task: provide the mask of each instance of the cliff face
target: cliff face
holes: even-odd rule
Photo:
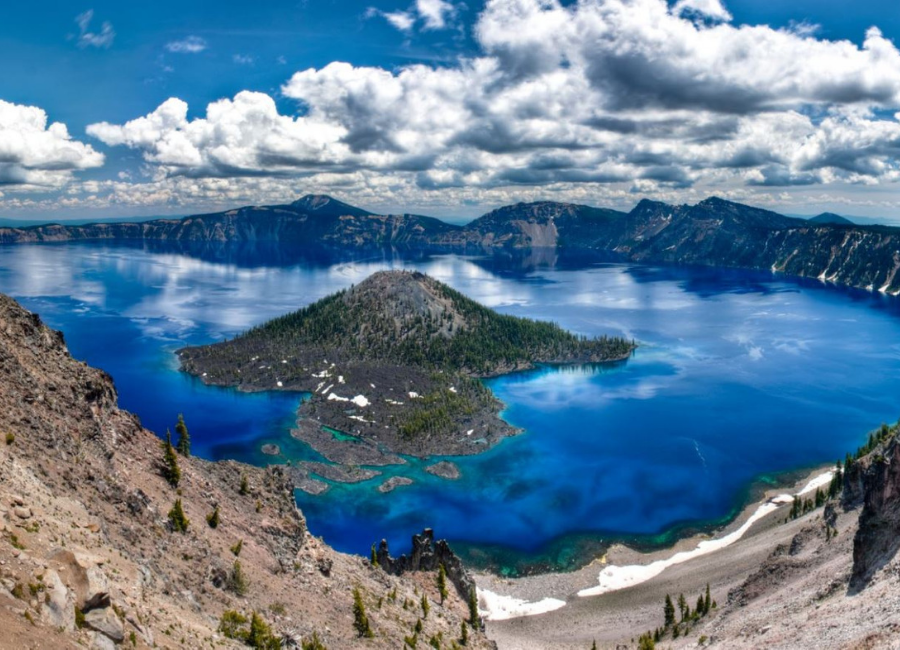
[[[895,438],[884,449],[880,448],[870,454],[868,466],[862,471],[863,494],[863,506],[859,519],[859,527],[854,539],[851,589],[860,590],[866,586],[877,570],[891,562],[900,548],[900,445]]]
[[[423,646],[432,635],[455,639],[468,610],[465,601],[454,593],[441,607],[433,571],[397,577],[369,565],[366,559],[337,553],[307,533],[304,519],[294,503],[290,475],[283,467],[256,468],[231,462],[213,463],[179,455],[181,477],[176,490],[161,475],[162,450],[158,437],[142,428],[136,417],[117,408],[115,386],[108,375],[71,358],[60,335],[6,296],[0,295],[0,628],[4,631],[0,646],[14,648],[138,647],[149,648],[245,647],[241,641],[226,637],[219,625],[225,610],[259,614],[290,648],[317,633],[327,648],[398,648],[413,631],[419,612],[401,607],[406,598],[418,602],[423,592],[431,601],[433,615],[423,622]],[[360,640],[353,627],[353,587],[360,589],[375,637]],[[175,532],[168,514],[178,498],[190,523],[186,532]],[[469,630],[475,647],[492,647],[480,631]],[[208,525],[206,518],[218,507],[218,526]],[[244,476],[248,489],[239,489]]]
[[[180,219],[162,219],[139,223],[106,223],[77,226],[50,225],[31,228],[0,228],[0,243],[15,243],[96,240],[157,240],[201,242],[274,242],[296,244],[330,244],[348,246],[381,246],[393,244],[426,244],[429,238],[454,232],[458,228],[432,218],[412,215],[375,215],[327,197],[310,195],[288,205],[274,206],[252,206],[223,212],[191,216]]]
[[[0,243],[41,242],[79,240],[127,240],[197,242],[275,242],[280,244],[319,245],[340,248],[366,248],[398,246],[413,250],[447,249],[509,251],[533,249],[566,249],[611,255],[620,260],[733,267],[772,271],[890,293],[900,293],[900,229],[875,226],[856,226],[831,219],[809,221],[714,198],[689,206],[675,206],[643,199],[630,213],[572,204],[550,202],[522,203],[497,209],[462,227],[417,215],[376,215],[324,196],[307,196],[289,205],[249,207],[218,213],[138,223],[109,223],[78,226],[50,225],[24,229],[0,228]]]

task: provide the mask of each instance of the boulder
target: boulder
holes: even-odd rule
[[[44,583],[46,591],[46,599],[42,606],[43,614],[46,620],[55,628],[62,628],[69,632],[73,630],[75,625],[74,610],[74,596],[64,585],[57,572],[51,569],[44,574]]]
[[[32,514],[31,509],[26,506],[16,506],[13,510],[15,516],[21,519],[27,519],[31,518]]]
[[[110,638],[99,632],[94,632],[91,645],[91,650],[116,650],[116,643],[110,639]]]
[[[114,611],[110,608],[105,608],[101,609],[95,609],[86,613],[84,617],[85,626],[102,634],[111,639],[117,643],[121,643],[125,637],[125,633],[123,624]]]
[[[108,607],[110,603],[109,584],[108,580],[101,568],[85,556],[77,556],[67,549],[58,548],[51,553],[50,558],[51,562],[55,563],[60,574],[71,587],[75,596],[75,605],[85,612],[94,609]]]

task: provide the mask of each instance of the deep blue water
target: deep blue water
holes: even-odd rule
[[[184,412],[198,456],[271,463],[258,449],[264,442],[277,442],[288,459],[314,458],[316,454],[287,435],[300,395],[285,393],[249,394],[207,387],[178,372],[173,351],[184,345],[216,341],[357,282],[378,269],[405,266],[419,268],[503,313],[552,320],[583,334],[625,334],[642,345],[628,362],[611,367],[547,368],[492,380],[487,383],[507,405],[504,418],[527,431],[476,457],[455,458],[463,477],[454,483],[426,474],[420,460],[387,471],[412,477],[416,483],[385,495],[374,490],[384,477],[356,485],[334,485],[324,496],[297,495],[313,532],[343,551],[366,552],[372,542],[385,537],[401,551],[412,533],[428,525],[463,549],[470,559],[495,566],[566,565],[601,542],[624,537],[650,542],[680,526],[699,526],[726,519],[746,499],[752,482],[836,459],[859,444],[871,428],[900,416],[900,300],[750,272],[562,262],[552,257],[523,260],[480,259],[445,256],[408,260],[381,254],[350,261],[315,251],[208,249],[184,251],[158,244],[151,250],[126,245],[74,244],[0,247],[0,291],[13,295],[65,334],[72,354],[113,374],[124,407],[137,413],[147,427],[161,433]]]

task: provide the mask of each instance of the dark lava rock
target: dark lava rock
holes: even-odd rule
[[[408,555],[402,555],[396,559],[391,557],[386,539],[381,541],[376,557],[380,566],[387,572],[394,575],[399,575],[412,571],[437,571],[442,564],[450,581],[454,586],[462,599],[468,600],[469,596],[475,589],[475,583],[464,567],[461,561],[452,550],[446,540],[434,541],[434,534],[432,529],[426,528],[422,534],[414,535],[412,539],[412,552]]]

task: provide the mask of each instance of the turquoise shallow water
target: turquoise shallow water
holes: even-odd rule
[[[463,471],[460,481],[448,481],[427,474],[420,460],[387,471],[416,481],[385,496],[375,489],[385,476],[355,485],[336,485],[319,497],[297,494],[312,531],[343,551],[366,552],[373,541],[386,538],[401,551],[412,533],[428,525],[455,543],[471,561],[501,569],[570,566],[615,538],[648,544],[666,541],[673,531],[720,522],[734,514],[755,480],[833,460],[860,443],[869,429],[900,416],[900,300],[754,273],[572,262],[552,257],[510,260],[440,256],[406,260],[392,253],[352,260],[314,251],[146,248],[124,245],[73,244],[0,247],[0,291],[14,295],[64,333],[74,355],[113,374],[123,406],[137,413],[148,427],[161,433],[183,412],[191,429],[195,453],[208,458],[232,458],[260,464],[274,461],[258,450],[267,441],[280,444],[284,459],[317,459],[316,453],[287,435],[300,395],[283,393],[246,394],[207,387],[178,372],[173,350],[184,345],[213,341],[313,301],[386,267],[415,266],[501,312],[551,320],[583,334],[614,333],[636,338],[642,345],[628,362],[606,367],[543,368],[486,382],[507,405],[504,418],[527,431],[478,456],[452,459]]]

